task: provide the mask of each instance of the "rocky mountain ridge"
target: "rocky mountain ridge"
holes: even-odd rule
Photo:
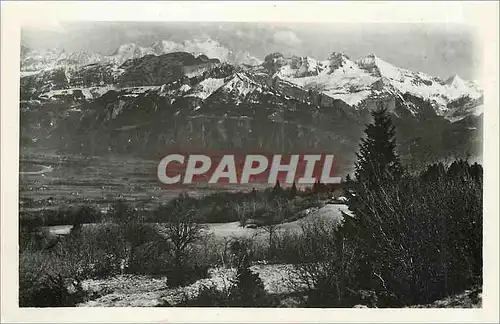
[[[22,119],[29,121],[22,133],[25,143],[38,142],[68,150],[96,154],[115,152],[130,154],[163,154],[166,149],[206,148],[211,149],[253,149],[269,151],[310,150],[333,149],[350,161],[365,123],[369,121],[369,110],[384,104],[394,115],[396,124],[400,124],[401,150],[414,159],[424,150],[434,156],[451,149],[460,152],[470,151],[478,140],[476,122],[481,117],[477,107],[482,105],[482,92],[476,85],[455,77],[445,81],[419,73],[397,68],[373,55],[357,61],[350,60],[344,53],[334,53],[326,60],[320,61],[307,57],[286,57],[278,53],[268,55],[262,64],[255,66],[230,64],[202,54],[195,55],[183,51],[159,55],[150,54],[126,60],[123,64],[109,62],[75,66],[58,67],[21,77],[21,103]],[[164,49],[169,44],[157,44]]]
[[[269,54],[261,65],[246,66],[245,71],[260,76],[265,82],[288,88],[293,88],[320,93],[327,101],[340,100],[355,109],[362,109],[371,101],[384,97],[402,97],[405,93],[432,103],[437,114],[453,121],[459,120],[471,114],[480,116],[482,109],[482,91],[474,82],[464,81],[458,76],[454,76],[445,81],[422,73],[396,67],[372,54],[353,62],[346,54],[333,52],[327,60],[320,61],[310,57],[285,57],[279,53]],[[151,59],[167,53],[183,52],[190,49],[192,54],[198,50],[196,56],[203,57],[209,65],[228,61],[231,51],[212,40],[201,42],[186,41],[182,44],[162,40],[154,43],[151,47],[145,48],[132,44],[126,44],[119,47],[113,55],[105,56],[84,52],[67,54],[63,52],[58,56],[56,52],[37,61],[30,54],[29,50],[23,46],[22,77],[36,76],[37,80],[45,80],[41,86],[37,84],[35,88],[44,89],[47,82],[51,85],[48,90],[70,89],[74,87],[106,87],[117,84],[121,87],[132,85],[142,86],[161,85],[161,80],[142,80],[136,74],[129,83],[120,83],[122,75],[131,75],[129,69],[134,67],[130,62],[145,57],[149,58],[144,66],[157,59]],[[185,67],[193,71],[185,75],[190,76],[201,71],[199,65],[186,62]],[[468,109],[456,109],[457,102],[465,103]],[[27,70],[44,65],[45,69],[38,72]],[[413,114],[418,113],[409,105],[408,107]],[[89,83],[88,73],[92,75],[90,79],[95,81]],[[231,64],[238,68],[242,64]],[[201,50],[210,55],[201,54]],[[46,97],[52,97],[50,92]]]
[[[277,78],[288,81],[307,90],[316,90],[332,98],[340,100],[357,109],[363,107],[363,103],[384,96],[390,96],[401,97],[406,94],[414,96],[430,102],[435,109],[437,114],[448,119],[458,119],[453,108],[453,103],[462,99],[468,101],[472,104],[478,106],[482,104],[482,91],[475,83],[462,80],[459,76],[454,76],[445,81],[419,72],[415,72],[393,66],[373,54],[356,61],[351,61],[345,53],[332,53],[327,60],[319,61],[309,57],[298,57],[284,58],[279,52],[265,58],[264,67]],[[416,115],[416,110],[409,106],[410,111]]]
[[[108,55],[100,53],[91,53],[87,51],[82,51],[69,53],[62,49],[53,49],[39,50],[33,49],[25,45],[21,45],[21,68],[22,74],[27,75],[40,71],[44,71],[56,68],[74,68],[96,63],[105,64],[109,63],[120,65],[131,59],[140,58],[147,55],[160,55],[177,52],[185,52],[190,53],[196,56],[202,55],[232,64],[239,64],[258,65],[263,62],[246,51],[234,51],[224,46],[213,39],[208,38],[206,39],[197,39],[189,40],[179,43],[167,40],[163,40],[157,41],[147,47],[142,47],[134,43],[130,43],[121,45],[112,53]]]

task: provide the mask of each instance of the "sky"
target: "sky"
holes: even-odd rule
[[[171,40],[177,42],[199,38],[210,38],[233,50],[246,50],[262,60],[268,53],[279,52],[288,55],[310,56],[321,60],[326,59],[331,52],[343,52],[353,59],[357,59],[373,54],[396,66],[437,76],[445,79],[456,74],[465,79],[475,79],[475,71],[480,68],[480,45],[475,39],[473,31],[462,25],[448,24],[305,24],[251,23],[175,22],[58,22],[42,26],[27,26],[22,31],[22,43],[35,49],[60,48],[70,52],[84,50],[106,54],[112,54],[118,46],[127,43],[135,43],[141,46],[148,46],[159,40]]]

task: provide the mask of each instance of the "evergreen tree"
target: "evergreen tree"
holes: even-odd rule
[[[326,185],[320,182],[320,179],[317,179],[317,180],[313,185],[312,189],[314,193],[321,193],[326,191]]]
[[[469,171],[471,176],[475,181],[482,182],[483,176],[483,169],[481,165],[476,162],[472,165],[470,167]]]
[[[361,142],[355,165],[355,176],[357,182],[364,182],[371,187],[372,185],[376,186],[381,182],[385,180],[392,180],[400,174],[402,169],[399,158],[395,151],[396,144],[395,135],[395,128],[389,115],[385,107],[379,107],[372,112],[373,123],[368,125],[365,130],[366,137]]]
[[[242,241],[236,240],[231,244],[230,248],[236,258],[236,266],[237,272],[235,280],[235,289],[232,293],[236,306],[260,306],[266,294],[263,282],[257,273],[255,273],[250,269],[253,257],[251,242],[243,240]]]
[[[378,217],[386,213],[380,209],[378,202],[386,199],[385,193],[387,188],[394,186],[402,174],[402,167],[395,150],[396,143],[395,138],[395,129],[386,108],[379,107],[372,112],[373,122],[365,127],[366,136],[361,142],[355,165],[355,180],[348,179],[348,188],[345,192],[348,199],[348,205],[353,217],[345,217],[344,227],[342,230],[346,236],[355,241],[358,249],[358,277],[360,288],[368,289],[373,287],[374,275],[373,266],[381,256],[376,248],[380,239],[377,231],[381,222],[385,222]]]
[[[297,188],[295,182],[293,182],[293,184],[290,190],[290,195],[292,198],[296,196],[297,194]]]
[[[352,181],[351,178],[350,174],[347,174],[344,180],[344,183],[348,184]]]
[[[447,173],[448,177],[453,178],[460,178],[465,179],[469,177],[469,173],[470,169],[468,162],[465,160],[458,160],[453,162],[452,162],[447,171]]]
[[[426,170],[422,173],[420,177],[423,181],[428,182],[432,182],[436,181],[440,179],[445,175],[446,171],[445,166],[441,163],[438,163],[427,166]]]
[[[397,305],[424,304],[457,289],[464,282],[463,275],[477,278],[482,269],[481,244],[482,240],[481,233],[482,198],[481,169],[480,165],[471,166],[464,160],[455,161],[447,168],[441,163],[429,166],[421,174],[411,174],[403,170],[395,150],[396,143],[394,128],[385,108],[373,111],[373,123],[367,125],[355,166],[356,177],[348,187],[347,193],[349,212],[344,212],[343,226],[339,230],[349,253],[354,256],[349,273],[353,276],[349,286],[350,291],[373,291],[380,305]],[[464,266],[464,258],[467,254],[468,266]],[[468,233],[462,239],[461,232]]]
[[[350,175],[351,174],[347,174],[343,180],[342,181],[342,191],[345,196],[349,196],[349,190],[352,186],[353,185],[353,181]]]

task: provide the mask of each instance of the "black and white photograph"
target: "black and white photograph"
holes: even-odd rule
[[[494,110],[498,118],[498,103],[485,100],[490,85],[484,75],[487,43],[472,24],[453,22],[366,22],[298,20],[254,21],[231,19],[217,21],[170,19],[104,19],[70,19],[52,14],[54,18],[21,25],[16,47],[19,75],[6,77],[2,59],[2,89],[6,80],[17,80],[18,106],[2,106],[2,112],[16,110],[18,135],[7,139],[17,147],[18,170],[8,170],[18,187],[10,187],[17,200],[5,201],[17,214],[2,214],[2,231],[17,232],[17,242],[9,241],[16,249],[17,274],[1,280],[18,281],[17,302],[18,308],[163,308],[167,315],[169,309],[202,308],[244,308],[357,309],[483,309],[485,286],[499,286],[485,278],[485,218],[498,218],[498,201],[486,214],[483,192],[498,192],[498,164],[489,163],[494,179],[487,176],[487,156],[499,148],[486,147],[487,135],[498,141],[498,124],[487,133],[488,111]],[[18,224],[7,230],[3,219],[7,217]],[[4,156],[13,154],[2,149],[2,175],[4,179]],[[498,61],[490,73],[497,78]],[[498,279],[498,255],[489,264],[495,263]],[[300,3],[313,8],[318,2]]]

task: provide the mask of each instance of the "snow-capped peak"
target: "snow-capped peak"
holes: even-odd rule
[[[346,63],[350,62],[350,60],[349,56],[344,53],[340,52],[333,52],[329,55],[328,60],[329,61],[331,66],[341,66]]]
[[[113,62],[117,64],[121,64],[128,60],[142,57],[149,54],[154,54],[153,48],[147,48],[141,47],[134,43],[129,43],[125,44],[119,46],[115,53],[105,58],[107,59],[105,60]]]
[[[329,55],[329,59],[331,59],[335,58],[340,59],[340,58],[349,60],[350,58],[346,53],[342,52],[333,52]]]
[[[237,63],[235,64],[243,63],[251,65],[257,65],[262,63],[262,61],[252,56],[247,51],[232,51],[222,45],[216,40],[209,38],[196,38],[192,40],[186,40],[181,43],[177,43],[169,40],[160,40],[155,42],[149,47],[141,47],[133,43],[121,45],[111,57],[111,61],[120,64],[131,58],[135,58],[150,54],[160,55],[175,52],[188,52],[195,56],[204,55],[210,58],[214,58],[218,59],[222,62]]]
[[[276,74],[279,77],[303,87],[307,89],[314,89],[319,90],[330,96],[336,98],[336,95],[344,95],[353,92],[365,90],[369,86],[377,80],[372,76],[361,68],[354,62],[350,60],[348,56],[343,53],[338,53],[334,52],[329,56],[327,60],[318,62],[312,59],[301,60],[301,66],[295,67],[291,64],[283,65]],[[308,70],[302,68],[305,64]],[[310,73],[303,73],[306,71]]]
[[[380,58],[372,53],[365,57],[366,58],[361,59],[356,62],[360,67],[366,70],[371,74],[378,77],[384,77],[391,80],[401,80],[405,75],[412,72],[402,69],[398,68]]]
[[[445,84],[449,85],[456,88],[460,88],[466,86],[466,82],[456,74],[447,79],[445,82]]]
[[[172,41],[165,40],[161,40],[154,43],[151,46],[154,52],[158,55],[164,54],[176,51],[179,49],[179,44]]]
[[[237,52],[231,51],[230,56],[230,60],[233,62],[245,64],[253,66],[256,66],[262,64],[263,62],[262,60],[254,56],[253,56],[247,51],[239,52],[238,50]]]
[[[235,95],[239,97],[245,97],[249,94],[257,90],[261,90],[261,86],[252,80],[243,73],[235,73],[234,75],[230,76],[222,87],[223,90]]]
[[[80,65],[84,65],[89,64],[100,62],[102,59],[102,55],[98,54],[99,53],[94,53],[83,50],[83,51],[71,53],[65,57],[72,63]]]
[[[192,88],[186,96],[187,97],[197,97],[202,99],[206,99],[207,98],[224,84],[225,80],[222,78],[206,78]]]
[[[210,58],[216,58],[223,62],[227,62],[229,58],[230,50],[224,47],[218,42],[212,39],[208,38],[209,39],[197,39],[184,41],[182,44],[183,51],[192,53],[197,56],[201,54],[205,55]]]
[[[134,51],[139,47],[134,43],[126,43],[128,44],[123,44],[118,47],[113,55],[115,55],[124,53],[132,51]]]
[[[324,61],[319,62],[307,57],[297,60],[284,58],[280,55],[275,54],[271,57],[277,59],[272,61],[270,56],[267,64],[274,64],[278,69],[275,76],[307,89],[313,89],[319,91],[325,95],[333,98],[342,100],[353,107],[357,107],[367,99],[376,98],[382,95],[398,95],[401,99],[403,94],[409,94],[431,102],[439,115],[445,115],[449,109],[448,104],[463,97],[468,97],[473,100],[481,99],[482,92],[475,84],[463,80],[457,76],[451,78],[445,82],[438,78],[430,76],[424,73],[416,72],[394,66],[373,53],[357,61],[351,61],[346,54],[334,52]]]

